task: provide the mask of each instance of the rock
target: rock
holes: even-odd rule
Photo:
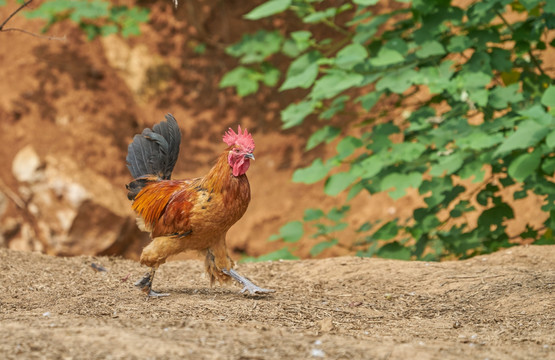
[[[62,255],[74,255],[78,254],[95,255],[103,252],[117,242],[126,228],[128,217],[119,215],[91,199],[88,199],[81,204],[76,215],[73,220],[67,236],[58,252]]]
[[[1,227],[1,232],[5,239],[7,240],[15,236],[19,231],[21,226],[22,220],[11,217],[7,217],[1,224],[0,229]]]
[[[135,216],[130,207],[124,187],[115,187],[104,177],[86,168],[82,168],[70,158],[46,156],[43,160],[31,148],[21,150],[14,162],[18,180],[26,183],[19,186],[19,193],[24,194],[28,214],[20,227],[8,237],[4,234],[4,242],[12,249],[42,251],[54,255],[100,255],[98,254],[135,256],[148,241],[147,234],[140,232],[135,224]],[[24,167],[27,163],[32,171]]]
[[[160,57],[155,55],[144,45],[140,44],[136,46],[132,47],[118,36],[114,35],[103,37],[100,40],[104,49],[104,53],[109,63],[118,73],[137,99],[152,97],[166,90],[170,85],[172,78],[174,77],[172,67],[168,64]]]
[[[39,180],[41,176],[40,169],[42,165],[41,160],[39,156],[30,144],[19,151],[14,158],[12,164],[12,172],[16,179],[21,182],[33,182]]]
[[[325,333],[332,331],[334,328],[333,319],[330,317],[326,318],[325,318],[320,321],[319,320],[320,332]]]
[[[0,218],[3,216],[6,211],[7,207],[7,198],[1,191],[0,194]]]
[[[31,251],[35,250],[35,246],[34,242],[35,234],[30,224],[26,223],[23,223],[17,236],[16,236],[9,241],[9,248],[13,250],[22,251]]]

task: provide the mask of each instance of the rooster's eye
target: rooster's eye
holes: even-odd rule
[[[237,153],[240,151],[238,150],[240,149],[236,148],[233,150]]]

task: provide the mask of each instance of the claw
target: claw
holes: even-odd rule
[[[147,292],[145,288],[145,292],[147,293],[147,298],[152,298],[165,297],[171,295],[168,293],[160,293],[155,291],[149,288]]]
[[[244,286],[240,293],[244,293],[248,291],[250,295],[269,293],[275,292],[275,290],[267,289],[262,288],[256,285],[246,278],[243,277],[236,272],[232,269],[228,270],[226,269],[222,269],[223,273],[231,277]]]

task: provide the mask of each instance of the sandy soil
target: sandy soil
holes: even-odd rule
[[[238,270],[260,285],[275,289],[276,293],[269,296],[251,297],[240,295],[237,287],[210,287],[202,274],[202,263],[194,260],[171,262],[161,267],[155,283],[157,290],[170,293],[168,298],[147,300],[132,284],[145,270],[136,262],[119,258],[91,257],[62,258],[0,249],[0,268],[2,275],[0,286],[0,353],[7,359],[25,358],[72,359],[169,358],[252,359],[316,358],[339,359],[555,359],[554,245],[514,248],[460,262],[430,263],[347,257],[316,260],[271,262],[239,265]],[[93,263],[106,269],[100,272],[93,269]]]

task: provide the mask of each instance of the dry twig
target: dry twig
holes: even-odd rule
[[[5,32],[12,31],[21,32],[25,34],[44,39],[53,40],[66,40],[65,36],[62,37],[48,36],[37,34],[23,29],[15,28],[4,28],[8,21],[24,8],[30,4],[34,0],[27,0],[18,8],[7,17],[0,25],[0,32]]]

